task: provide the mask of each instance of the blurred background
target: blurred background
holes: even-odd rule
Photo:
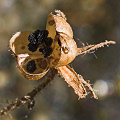
[[[78,47],[82,47],[81,42],[85,44],[94,44],[102,42],[106,40],[112,40],[116,41],[117,45],[110,45],[110,47],[106,47],[98,49],[94,54],[88,54],[79,56],[70,64],[74,69],[78,73],[83,76],[85,80],[90,80],[93,85],[94,89],[98,90],[97,94],[99,98],[98,100],[93,99],[91,94],[88,95],[86,99],[82,99],[78,100],[78,96],[74,92],[72,88],[60,77],[56,76],[51,85],[47,86],[45,90],[35,98],[35,107],[30,113],[26,105],[14,111],[10,112],[10,117],[9,115],[3,116],[0,120],[52,120],[120,120],[120,1],[118,0],[0,0],[0,109],[9,104],[17,98],[20,98],[30,91],[42,81],[42,79],[37,81],[31,81],[27,80],[20,74],[15,60],[11,54],[12,54],[9,50],[8,43],[9,45],[9,40],[15,32],[20,31],[29,31],[39,29],[45,29],[47,18],[50,12],[54,12],[55,9],[58,9],[64,12],[67,18],[68,23],[71,25],[74,33],[74,38],[78,46]]]

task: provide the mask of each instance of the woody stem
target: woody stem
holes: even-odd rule
[[[20,100],[16,100],[11,104],[3,108],[4,109],[0,111],[0,116],[6,115],[7,114],[11,111],[18,108],[23,105],[27,103],[31,100],[33,100],[35,96],[39,93],[52,81],[54,77],[57,73],[57,70],[56,69],[52,69],[50,72],[49,76],[44,80],[43,81],[41,84],[36,87],[30,92],[26,95],[21,98]]]

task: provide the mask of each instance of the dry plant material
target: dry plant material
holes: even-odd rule
[[[27,103],[28,105],[28,109],[31,110],[33,109],[35,101],[34,102],[34,98],[39,92],[40,94],[42,90],[53,80],[55,75],[57,74],[57,70],[55,69],[51,69],[50,73],[47,78],[43,81],[41,81],[43,82],[39,85],[26,95],[24,96],[20,99],[16,98],[14,102],[11,102],[13,103],[3,108],[4,109],[0,111],[0,116],[6,115],[10,113],[9,112],[17,108],[18,108],[23,105]]]
[[[65,80],[68,84],[68,85],[72,87],[79,98],[85,98],[88,93],[86,89],[86,87],[89,89],[93,96],[93,97],[97,99],[97,96],[96,96],[94,91],[90,84],[84,80],[82,76],[77,74],[68,64],[72,62],[75,58],[77,56],[83,54],[89,53],[92,51],[98,49],[96,48],[104,47],[104,45],[115,44],[115,42],[113,41],[106,41],[96,45],[91,45],[85,46],[81,48],[77,48],[76,42],[74,41],[73,36],[73,32],[71,27],[67,22],[64,13],[59,10],[55,10],[55,15],[52,13],[49,14],[46,27],[46,30],[41,30],[22,32],[18,32],[15,34],[13,36],[10,40],[9,46],[13,54],[17,61],[19,70],[20,72],[26,79],[31,80],[37,80],[43,77],[47,72],[52,70],[51,74],[48,76],[47,80],[43,81],[44,84],[42,84],[37,87],[31,92],[19,100],[12,104],[7,107],[0,112],[0,116],[6,114],[10,111],[26,103],[28,103],[28,108],[30,108],[34,106],[34,97],[53,79],[54,75],[58,72]]]

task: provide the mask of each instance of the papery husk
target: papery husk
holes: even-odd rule
[[[28,71],[24,68],[26,68],[26,64],[31,60],[35,60],[40,58],[37,56],[35,57],[34,55],[32,59],[32,56],[26,56],[25,58],[23,54],[23,57],[20,55],[17,56],[17,60],[18,66],[16,67],[18,67],[20,72],[26,79],[31,80],[37,80],[41,78],[48,72],[49,68],[49,64],[47,62],[47,65],[45,69],[40,69],[40,66],[39,68],[38,64],[36,64],[37,66],[36,65],[37,69],[36,68],[35,72],[31,73],[27,72]]]
[[[55,15],[51,13],[49,14],[47,22],[46,28],[49,32],[49,35],[47,36],[54,38],[52,39],[56,39],[56,36],[58,36],[59,41],[60,39],[61,45],[61,53],[59,59],[60,57],[60,59],[57,65],[56,66],[56,67],[63,66],[68,64],[74,60],[77,54],[77,47],[76,43],[73,38],[73,34],[71,26],[66,22],[66,19],[64,13],[59,10],[54,11],[58,14]]]

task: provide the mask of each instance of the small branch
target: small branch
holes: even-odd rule
[[[94,45],[90,45],[80,48],[78,48],[78,52],[77,55],[86,54],[86,53],[90,53],[90,51],[92,51],[97,50],[97,49],[105,46],[105,45],[109,46],[109,44],[116,44],[116,42],[114,41],[107,41],[107,40],[104,42],[102,42],[98,44]]]
[[[39,85],[26,95],[19,100],[16,99],[14,103],[11,104],[6,107],[2,108],[4,109],[0,111],[0,116],[6,115],[7,114],[11,111],[18,108],[23,105],[27,103],[28,103],[28,104],[30,108],[30,104],[33,105],[30,103],[34,103],[33,100],[34,102],[34,97],[39,93],[52,81],[54,77],[57,73],[57,70],[56,69],[52,69],[51,71],[50,69],[50,73],[48,77],[44,80],[43,81],[40,85]],[[31,107],[33,107],[32,105]]]

